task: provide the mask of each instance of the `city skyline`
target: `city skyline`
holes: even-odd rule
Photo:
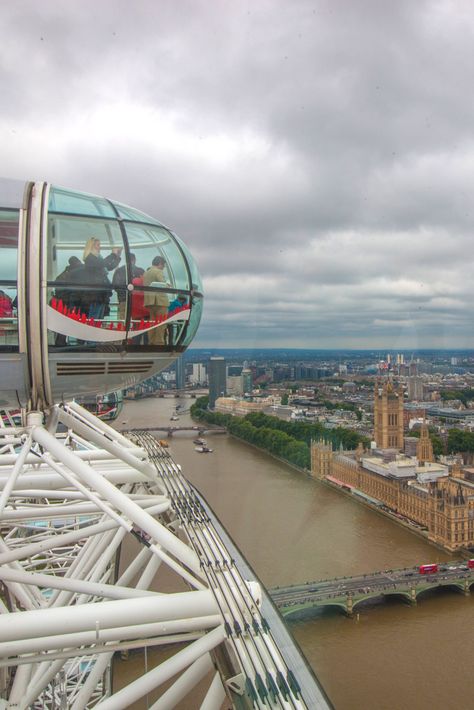
[[[408,349],[474,347],[470,248],[472,216],[468,186],[472,184],[473,110],[467,100],[474,52],[474,16],[468,2],[316,2],[170,3],[104,1],[73,4],[27,0],[0,8],[4,107],[0,128],[3,139],[2,174],[14,178],[35,178],[97,193],[137,206],[172,227],[188,244],[203,275],[206,301],[196,347]]]

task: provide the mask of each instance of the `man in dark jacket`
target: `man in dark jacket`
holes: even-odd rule
[[[115,270],[112,281],[112,286],[117,293],[118,301],[118,319],[121,321],[125,321],[127,289],[123,287],[127,285],[127,270],[126,265],[123,265]],[[141,277],[144,273],[144,269],[135,265],[136,263],[136,259],[135,254],[131,253],[130,255],[131,273],[129,276],[128,282],[132,283],[133,279]]]
[[[99,239],[92,237],[88,240],[85,248],[83,257],[84,263],[83,280],[86,285],[96,286],[97,290],[84,289],[82,296],[82,303],[87,309],[87,316],[101,321],[108,310],[108,306],[112,293],[111,288],[112,287],[106,272],[111,271],[117,267],[120,261],[121,247],[112,248],[111,254],[104,258],[100,255],[101,244]]]
[[[79,308],[78,299],[80,296],[77,291],[67,287],[73,285],[75,281],[80,281],[80,271],[84,268],[82,263],[79,258],[75,256],[71,256],[68,261],[68,264],[64,270],[55,280],[58,285],[55,289],[55,298],[63,303],[63,305],[71,308],[75,306]],[[56,333],[55,338],[55,345],[63,347],[67,344],[66,336],[60,333]],[[62,289],[59,285],[63,286]]]
[[[64,270],[55,280],[58,285],[55,290],[55,296],[58,301],[61,300],[64,305],[71,305],[73,292],[67,288],[60,288],[59,284],[66,286],[68,286],[75,282],[74,272],[83,266],[83,265],[79,258],[75,256],[71,256],[68,261],[68,264]]]

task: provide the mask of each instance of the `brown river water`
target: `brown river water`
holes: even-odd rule
[[[265,585],[269,587],[452,559],[451,557],[396,523],[261,452],[226,435],[205,435],[213,454],[197,454],[191,441],[197,434],[179,433],[169,439],[171,453],[187,478],[204,496]],[[352,620],[335,611],[320,612],[309,619],[289,623],[289,627],[337,710],[467,710],[474,707],[474,595],[467,597],[451,591],[430,594],[413,608],[396,600],[362,609]],[[167,424],[185,426],[192,424],[189,414],[181,414],[178,422],[169,422],[177,403],[186,408],[195,400],[183,399],[147,399],[127,402],[114,425],[118,429]]]

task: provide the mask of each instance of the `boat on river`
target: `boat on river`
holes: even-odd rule
[[[204,439],[200,438],[197,438],[193,440],[193,443],[198,446],[206,446],[207,444],[207,443]]]
[[[213,451],[212,449],[206,446],[197,446],[199,447],[195,447],[195,451],[201,453],[212,453]]]

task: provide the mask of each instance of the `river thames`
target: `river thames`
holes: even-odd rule
[[[396,523],[261,452],[226,435],[208,435],[207,440],[214,453],[206,455],[196,453],[190,432],[169,438],[171,455],[182,467],[184,474],[207,500],[265,585],[269,587],[452,559],[448,554],[441,551]],[[304,621],[289,622],[289,627],[337,710],[443,710],[465,710],[474,706],[474,689],[472,627],[474,620],[474,594],[468,597],[452,592],[438,592],[427,595],[415,608],[396,600],[362,609],[352,620],[337,612],[321,612]],[[192,424],[189,414],[181,414],[178,422],[169,422],[177,403],[188,409],[194,399],[151,399],[127,402],[113,427],[121,429],[167,424],[186,426]]]

